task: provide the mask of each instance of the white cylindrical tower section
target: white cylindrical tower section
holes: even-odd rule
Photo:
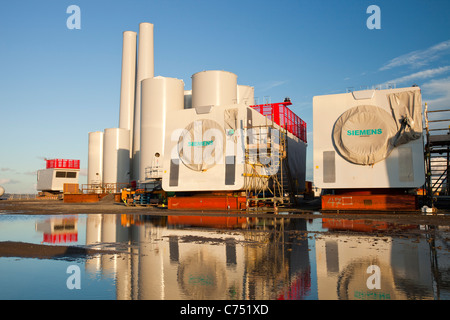
[[[141,23],[139,26],[138,57],[135,97],[134,122],[133,134],[132,171],[132,180],[139,180],[140,158],[140,140],[141,132],[140,128],[141,122],[141,81],[145,79],[154,77],[154,43],[153,39],[154,27],[152,23]]]
[[[141,85],[142,93],[141,121],[140,172],[140,182],[144,183],[156,178],[162,178],[163,157],[165,153],[164,144],[167,122],[175,111],[183,110],[184,106],[184,82],[180,79],[161,77],[156,77],[143,80]]]
[[[104,133],[99,131],[95,132],[89,132],[88,151],[88,172],[87,183],[91,185],[96,185],[99,190],[103,181],[103,145]]]
[[[129,171],[130,169],[130,162],[129,151],[130,143],[129,137],[130,131],[122,128],[109,128],[104,131],[103,161],[103,184],[124,183],[129,183],[130,177]]]
[[[134,114],[135,97],[136,67],[136,42],[137,33],[132,31],[125,31],[123,34],[123,42],[122,65],[121,83],[120,104],[119,127],[129,130],[133,130]],[[130,135],[131,139],[132,135]]]
[[[249,86],[245,85],[237,85],[237,91],[238,103],[248,105],[253,105],[255,104],[254,95],[254,87]]]
[[[225,71],[215,70],[209,70],[196,73],[192,76],[192,106],[193,108],[212,105],[214,106],[236,104],[237,102],[237,76],[233,73]]]

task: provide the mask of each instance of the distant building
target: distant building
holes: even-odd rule
[[[79,175],[80,167],[80,160],[58,159],[53,159],[51,160],[46,160],[47,164],[46,169],[38,170],[37,173],[37,191],[56,193],[64,191],[64,184],[78,184]]]

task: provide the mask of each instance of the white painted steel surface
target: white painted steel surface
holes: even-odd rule
[[[135,94],[136,70],[136,63],[137,41],[137,33],[133,31],[125,31],[123,34],[122,68],[121,79],[120,104],[119,127],[129,130],[133,133],[134,119]],[[130,146],[132,143],[133,135],[130,135]],[[130,156],[132,156],[131,151],[130,149]]]
[[[154,49],[153,34],[154,26],[150,23],[141,23],[139,26],[138,55],[135,102],[134,117],[132,161],[132,180],[139,180],[140,158],[140,139],[141,131],[140,133],[141,115],[141,81],[145,79],[154,77]]]
[[[166,131],[166,123],[173,120],[174,112],[184,109],[184,82],[179,79],[163,77],[157,77],[143,80],[141,87],[142,91],[141,124],[140,169],[140,177],[139,181],[142,183],[150,179],[157,178],[161,178],[162,172],[162,165],[165,152],[164,145],[164,139]]]
[[[203,71],[196,73],[192,76],[192,108],[207,106],[228,105],[237,103],[237,76],[233,73],[227,71],[215,70],[210,70],[206,71]]]
[[[48,169],[37,170],[37,184],[36,189],[39,191],[53,191],[64,192],[64,183],[73,184],[78,184],[79,174],[80,169],[55,168]],[[72,177],[67,177],[65,176],[69,171],[72,175]],[[59,175],[63,173],[63,176]]]
[[[332,136],[335,123],[345,111],[361,105],[366,105],[378,107],[392,114],[387,96],[388,94],[419,90],[419,87],[411,87],[383,90],[366,90],[349,93],[319,96],[313,97],[313,129],[314,145],[313,149],[314,167],[314,186],[324,189],[355,188],[416,188],[421,186],[425,183],[423,137],[394,148],[387,158],[371,165],[354,164],[344,159],[335,148]],[[373,128],[360,128],[364,129],[375,129]]]
[[[129,170],[130,166],[129,149],[130,146],[129,141],[129,137],[130,131],[122,128],[109,128],[104,131],[103,161],[103,184],[114,183],[128,183],[130,180]]]
[[[237,91],[238,103],[241,103],[247,105],[253,105],[255,104],[254,95],[254,87],[249,86],[245,85],[237,85]]]
[[[135,93],[136,71],[136,67],[137,33],[132,31],[125,31],[123,34],[122,68],[121,77],[120,107],[119,123],[119,127],[130,130],[133,130],[134,115]]]
[[[244,190],[246,181],[244,177],[245,169],[244,155],[245,151],[246,128],[250,125],[255,126],[267,124],[265,117],[255,110],[243,104],[232,104],[213,107],[209,112],[197,114],[196,109],[186,109],[171,113],[171,121],[166,124],[165,151],[162,186],[165,191],[233,191]],[[297,180],[299,193],[304,190],[305,182],[306,158],[306,144],[290,133],[288,135],[289,163],[293,179]],[[236,156],[234,173],[227,184],[227,159],[231,156]],[[185,152],[186,146],[192,146],[192,150],[187,157]],[[235,120],[231,121],[228,115],[236,112]],[[181,142],[189,133],[191,138],[188,142]],[[274,158],[270,165],[276,166]],[[214,158],[204,157],[212,154]],[[235,129],[229,128],[234,125]],[[188,159],[192,159],[191,164]]]
[[[87,184],[101,184],[103,180],[103,141],[104,133],[99,131],[95,132],[89,132],[88,151],[88,171]]]
[[[55,170],[53,169],[42,169],[37,171],[37,182],[36,189],[39,191],[45,191],[45,190],[49,191],[53,191],[53,178]]]

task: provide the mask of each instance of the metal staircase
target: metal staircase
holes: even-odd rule
[[[448,176],[450,165],[450,109],[438,110],[428,110],[428,106],[425,102],[425,129],[426,133],[425,150],[426,177],[425,190],[425,201],[428,206],[433,208],[436,201],[439,197],[446,197],[450,196],[450,185],[448,182]]]

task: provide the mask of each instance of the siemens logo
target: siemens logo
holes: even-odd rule
[[[369,129],[365,130],[347,130],[347,135],[350,136],[363,136],[378,135],[382,134],[382,129]]]
[[[209,141],[193,142],[188,142],[188,146],[194,147],[201,146],[207,146],[213,144],[213,141],[211,140]]]

